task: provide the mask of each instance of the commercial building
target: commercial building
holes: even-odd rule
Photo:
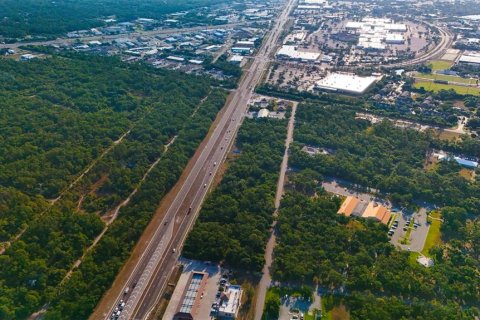
[[[255,46],[255,42],[251,41],[237,41],[235,45],[235,47],[249,48],[253,48]]]
[[[321,54],[318,52],[310,52],[298,50],[299,49],[295,46],[289,45],[283,45],[279,50],[276,55],[279,58],[289,59],[294,60],[306,62],[314,62],[318,60]]]
[[[361,202],[358,198],[352,196],[348,196],[344,201],[337,212],[338,214],[342,214],[348,217],[352,215],[357,216],[364,218],[373,218],[384,224],[388,224],[391,217],[391,214],[387,208],[374,202],[369,202],[365,208],[365,202]]]
[[[239,64],[241,65],[244,59],[244,57],[240,55],[233,55],[229,60],[230,62],[235,64]]]
[[[174,316],[172,320],[197,320],[197,314],[198,310],[205,288],[206,282],[208,278],[208,273],[195,271],[192,272],[186,285],[177,308],[177,311]]]
[[[232,47],[231,51],[234,53],[246,55],[250,54],[252,51],[252,49],[251,48],[243,47]]]
[[[403,44],[405,41],[403,34],[408,30],[405,24],[399,24],[393,23],[390,19],[372,18],[364,18],[361,22],[351,21],[347,22],[346,27],[347,30],[354,31],[359,34],[358,47],[365,49],[378,50],[386,50],[386,44]]]
[[[352,196],[348,196],[344,201],[341,206],[337,212],[338,214],[342,214],[348,217],[352,214],[359,203],[360,202],[358,198]]]
[[[460,58],[458,62],[458,63],[463,64],[474,65],[479,66],[480,64],[480,53],[466,52]]]
[[[463,157],[449,155],[442,151],[440,151],[437,153],[432,154],[439,160],[446,160],[455,161],[460,165],[467,168],[472,169],[476,169],[478,166],[478,162],[479,161],[462,158]]]
[[[383,224],[387,224],[391,217],[391,214],[387,208],[378,204],[374,202],[370,202],[365,210],[362,215],[363,218],[374,218],[383,223]]]
[[[239,310],[241,302],[242,292],[241,286],[237,285],[231,285],[226,288],[226,290],[221,294],[220,301],[217,315],[218,319],[235,319],[238,315]]]
[[[316,83],[316,88],[329,91],[345,93],[350,94],[362,94],[370,88],[377,82],[378,78],[373,76],[363,77],[352,74],[334,73],[330,73],[323,79],[322,79]]]

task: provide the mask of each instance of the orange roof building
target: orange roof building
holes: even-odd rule
[[[341,206],[337,212],[339,214],[343,214],[348,217],[349,216],[351,215],[356,207],[359,203],[359,199],[355,197],[351,196],[348,196],[344,201]]]
[[[370,202],[365,210],[362,215],[363,218],[374,218],[385,224],[387,224],[390,219],[391,215],[388,209],[385,207],[373,202]]]

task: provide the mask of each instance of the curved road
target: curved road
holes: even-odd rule
[[[441,38],[440,43],[432,50],[421,56],[408,61],[401,62],[383,66],[386,68],[396,68],[401,67],[418,64],[425,62],[429,60],[441,57],[445,52],[452,44],[453,38],[452,34],[448,31],[429,23],[425,22],[427,24],[431,27],[435,28],[439,31]]]

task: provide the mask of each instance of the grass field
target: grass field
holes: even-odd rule
[[[438,80],[445,80],[445,81],[461,83],[468,84],[475,84],[476,80],[474,79],[469,79],[456,76],[438,74],[434,74],[418,73],[416,77],[429,79]]]
[[[428,256],[429,256],[429,252],[432,247],[441,243],[441,237],[440,239],[441,234],[440,229],[441,225],[441,221],[436,218],[440,219],[441,217],[439,212],[432,212],[427,220],[431,223],[422,253],[423,255]],[[432,217],[436,219],[431,219],[430,217]]]
[[[444,84],[435,83],[427,81],[417,81],[419,82],[415,82],[414,86],[415,88],[419,88],[424,87],[425,90],[429,91],[438,92],[443,89],[443,90],[447,90],[451,89],[455,90],[458,94],[464,95],[468,94],[473,95],[480,96],[480,89],[475,87],[468,87],[456,85]]]
[[[432,68],[433,71],[449,69],[452,67],[453,63],[454,62],[449,61],[433,60],[434,61],[430,61],[428,65]]]

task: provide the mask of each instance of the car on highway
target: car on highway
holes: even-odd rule
[[[175,253],[176,252],[176,248],[173,248],[172,251],[172,253]]]

